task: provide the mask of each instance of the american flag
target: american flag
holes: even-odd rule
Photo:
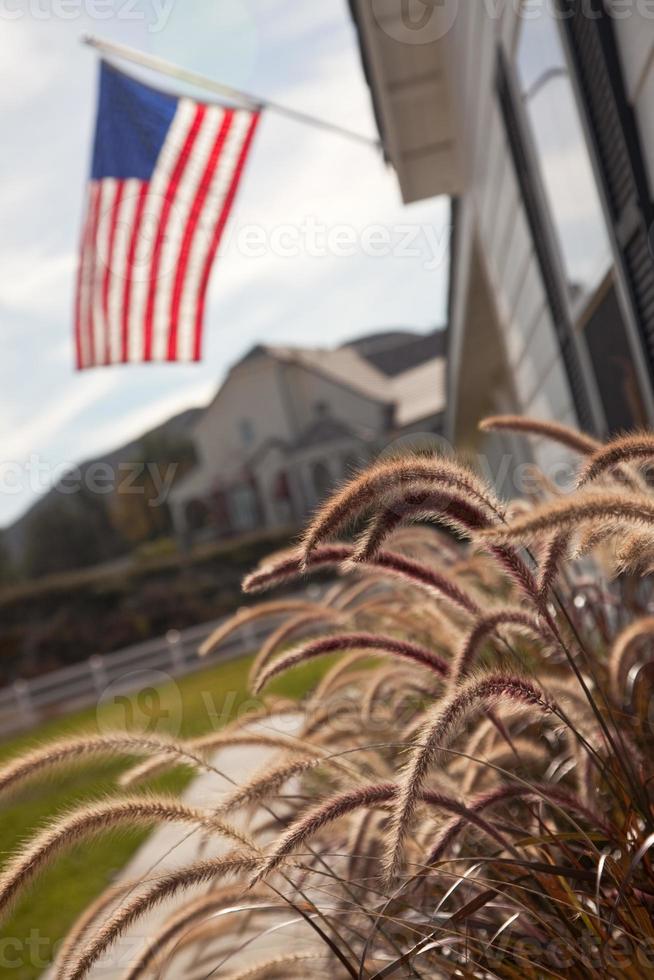
[[[118,363],[161,361],[191,361],[200,360],[205,299],[211,268],[232,206],[260,115],[258,111],[226,108],[160,92],[101,62],[98,110],[86,215],[83,226],[75,312],[76,361],[79,369]]]

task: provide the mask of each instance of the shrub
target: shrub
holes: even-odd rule
[[[318,945],[292,949],[242,976],[419,977],[637,977],[654,975],[654,839],[651,688],[654,679],[652,594],[649,576],[654,560],[654,504],[645,467],[654,456],[654,437],[644,433],[617,439],[606,446],[559,426],[505,417],[486,421],[485,426],[551,437],[580,456],[578,488],[562,497],[544,481],[538,499],[503,503],[471,469],[439,456],[406,456],[376,464],[344,487],[316,514],[299,547],[276,554],[246,578],[245,592],[258,593],[327,568],[344,573],[319,601],[277,600],[241,612],[204,646],[209,650],[256,618],[269,618],[272,629],[252,668],[252,689],[263,693],[259,718],[292,710],[267,693],[274,677],[318,657],[341,653],[304,704],[298,736],[259,733],[243,718],[219,733],[183,743],[121,733],[55,744],[17,760],[0,773],[0,792],[17,791],[23,782],[69,761],[118,753],[141,758],[121,779],[131,794],[60,818],[10,862],[0,882],[0,910],[67,842],[122,822],[180,820],[231,841],[228,852],[141,883],[138,891],[104,897],[72,934],[59,957],[60,976],[83,978],[106,948],[159,901],[204,883],[210,887],[170,915],[130,969],[130,978],[169,963],[182,947],[225,932],[225,920],[215,914],[239,902],[238,930],[249,916],[260,930],[293,910]],[[274,750],[276,757],[224,800],[219,812],[185,807],[173,800],[134,796],[134,788],[169,766],[183,764],[211,770],[211,753],[221,746],[246,742]],[[252,838],[231,827],[232,813],[247,807]],[[340,540],[349,527],[358,528],[352,541]]]

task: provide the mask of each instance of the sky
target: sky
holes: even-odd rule
[[[0,528],[10,523],[73,464],[123,444],[180,410],[207,403],[231,364],[257,343],[327,346],[382,328],[399,326],[425,331],[446,321],[449,203],[443,197],[403,207],[396,178],[375,150],[268,113],[263,118],[211,280],[205,325],[204,358],[200,365],[118,366],[77,373],[73,367],[72,314],[78,243],[94,125],[97,55],[78,40],[85,32],[133,46],[219,80],[375,137],[376,130],[346,0],[305,3],[287,0],[0,0],[0,113],[3,125],[3,150],[0,160],[0,322],[4,344],[0,371]],[[141,77],[171,92],[175,83],[141,73]],[[247,247],[252,226],[266,246]]]

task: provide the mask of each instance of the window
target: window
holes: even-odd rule
[[[622,322],[614,284],[609,275],[586,310],[581,324],[600,392],[609,433],[623,432],[637,425],[647,425],[646,414],[627,337],[624,330],[619,328]]]
[[[277,473],[272,482],[272,497],[277,501],[284,500],[289,500],[291,495],[288,476],[286,471],[282,470]]]
[[[240,438],[243,445],[248,448],[252,446],[255,440],[255,430],[254,425],[251,419],[245,418],[240,420],[239,427]]]
[[[321,501],[327,496],[332,488],[332,480],[330,470],[326,463],[319,461],[313,464],[311,472],[314,492],[316,500]]]
[[[525,202],[537,216],[532,231],[576,409],[582,424],[592,430],[594,425],[613,433],[643,422],[646,415],[635,366],[634,353],[618,297],[615,264],[605,216],[557,22],[544,4],[537,18],[523,18],[516,55],[517,90],[513,93],[514,115],[514,141],[521,145],[521,160],[516,163]],[[592,412],[581,359],[574,349],[585,350],[592,372],[604,420]]]
[[[558,242],[566,280],[570,308],[574,316],[582,308],[605,277],[612,264],[611,249],[596,183],[557,25],[544,4],[540,17],[523,20],[517,52],[517,71],[520,90],[530,128],[548,207]]]
[[[258,523],[258,510],[256,494],[252,487],[245,485],[233,489],[230,496],[232,528],[236,531],[248,531],[254,529]]]

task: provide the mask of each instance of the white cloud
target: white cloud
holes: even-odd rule
[[[66,392],[43,389],[43,400],[47,402],[47,411],[42,404],[33,405],[33,414],[15,430],[13,426],[0,431],[3,460],[21,461],[31,452],[42,452],[64,427],[94,403],[103,398],[118,387],[119,380],[115,375],[90,373],[77,377],[74,385]]]
[[[61,64],[54,50],[48,46],[41,33],[34,30],[33,25],[28,19],[4,20],[0,34],[0,108],[3,112],[20,110],[34,104],[34,100],[40,97],[46,92],[62,68]]]
[[[0,284],[0,301],[12,310],[32,315],[49,315],[55,310],[62,310],[68,306],[72,308],[73,287],[77,265],[77,257],[75,253],[44,254],[40,248],[36,247],[28,250],[0,253],[0,261],[3,271],[2,280]]]

